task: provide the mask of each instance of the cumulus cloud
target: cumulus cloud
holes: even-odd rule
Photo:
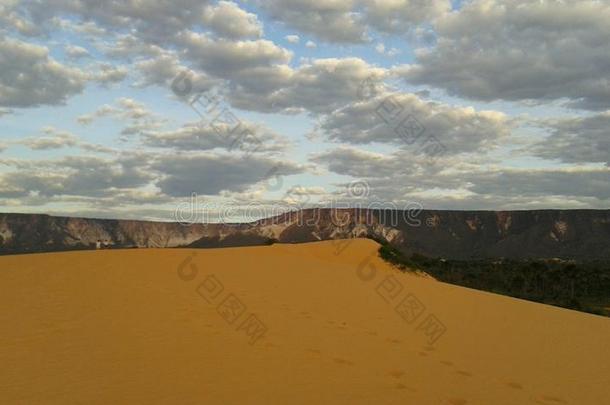
[[[202,22],[204,11],[209,2],[205,0],[176,0],[168,1],[148,0],[120,2],[101,2],[97,0],[62,0],[42,1],[34,0],[26,3],[25,11],[30,15],[35,23],[42,26],[52,24],[57,17],[67,15],[75,16],[85,22],[94,22],[97,26],[110,27],[114,30],[122,30],[129,29],[136,33],[138,37],[152,41],[164,41],[178,31]]]
[[[129,158],[104,159],[95,157],[79,157],[69,156],[57,160],[47,161],[28,161],[20,163],[17,171],[0,174],[0,198],[14,198],[35,195],[41,197],[50,197],[70,195],[74,196],[93,197],[108,195],[117,189],[126,189],[145,186],[152,178],[137,159]]]
[[[602,113],[581,117],[564,118],[547,120],[541,120],[539,124],[550,131],[551,135],[543,141],[535,144],[532,149],[534,155],[547,159],[557,159],[566,163],[575,163],[600,162],[610,166],[610,110]]]
[[[266,67],[281,63],[288,63],[291,59],[292,53],[280,47],[268,40],[254,40],[232,41],[221,39],[214,39],[207,35],[194,32],[184,32],[179,35],[176,41],[180,45],[184,47],[188,59],[205,71],[220,77],[229,77],[237,72],[258,67]]]
[[[88,50],[82,47],[73,45],[67,45],[64,49],[65,53],[69,58],[73,59],[77,59],[90,56]]]
[[[108,63],[102,63],[98,65],[98,71],[94,73],[90,76],[92,80],[104,86],[106,86],[123,81],[127,77],[128,73],[128,69],[124,66],[114,66]]]
[[[323,165],[332,172],[366,180],[370,187],[370,194],[379,196],[386,201],[414,201],[427,202],[427,206],[448,203],[452,206],[473,209],[505,209],[519,207],[538,207],[550,204],[554,207],[589,207],[594,206],[601,207],[610,200],[610,183],[606,180],[610,174],[610,168],[508,168],[495,165],[484,165],[479,162],[464,162],[450,157],[433,162],[425,162],[419,157],[405,150],[400,150],[390,154],[380,154],[353,148],[341,147],[312,156],[313,161]]]
[[[403,33],[416,26],[423,23],[432,21],[438,17],[443,15],[451,10],[451,0],[368,0],[364,2],[365,8],[366,22],[379,31],[390,33]]]
[[[39,137],[28,138],[19,142],[20,143],[34,150],[43,150],[56,149],[78,145],[78,137],[69,132],[59,130],[53,127],[43,127],[42,132],[46,135]]]
[[[151,166],[162,174],[163,178],[156,185],[167,195],[179,197],[187,196],[194,192],[203,195],[216,195],[224,191],[242,192],[261,181],[266,180],[278,175],[289,175],[303,172],[302,168],[294,163],[275,160],[271,158],[251,155],[243,156],[216,154],[206,154],[194,156],[166,156],[160,158]]]
[[[219,80],[216,80],[201,72],[195,71],[180,63],[179,58],[173,53],[169,52],[165,52],[156,56],[144,59],[136,63],[135,66],[141,76],[135,84],[136,87],[145,87],[151,85],[156,85],[164,87],[169,87],[174,80],[180,80],[181,76],[188,79],[190,83],[190,93],[209,90],[215,85],[219,84]]]
[[[347,43],[362,43],[369,40],[368,30],[372,29],[384,33],[405,33],[422,24],[428,23],[451,10],[451,2],[447,0],[357,0],[272,0],[270,1],[260,1],[260,5],[275,19],[280,21],[291,27],[315,36],[320,39],[328,42]]]
[[[377,96],[352,103],[333,112],[322,119],[318,130],[332,140],[353,144],[388,143],[399,145],[412,145],[422,142],[428,135],[434,135],[446,148],[446,152],[453,154],[462,153],[483,152],[497,145],[499,141],[509,136],[515,123],[503,113],[495,111],[478,111],[471,107],[459,107],[423,100],[413,93],[385,93]]]
[[[365,41],[365,27],[360,23],[361,17],[359,13],[353,10],[357,7],[357,1],[347,0],[270,0],[268,1],[260,1],[260,5],[267,11],[271,17],[303,32],[314,35],[323,40],[331,42],[360,43]]]
[[[386,45],[380,42],[375,47],[376,52],[382,55],[387,55],[385,56],[393,57],[399,54],[400,54],[400,50],[396,48],[393,47],[389,49],[386,49]]]
[[[302,65],[295,69],[284,67],[267,70],[249,71],[230,97],[233,104],[241,108],[262,111],[306,111],[314,113],[320,113],[329,112],[357,98],[358,93],[363,81],[369,79],[379,81],[386,73],[385,69],[375,67],[358,58],[330,59],[317,59],[310,63]]]
[[[25,36],[35,36],[41,33],[40,28],[35,24],[20,13],[18,7],[20,4],[20,0],[5,0],[0,3],[0,33],[5,30],[11,29]]]
[[[97,37],[107,34],[107,30],[99,25],[93,21],[74,21],[58,18],[57,20],[63,29],[69,30],[80,34],[91,39]]]
[[[217,5],[205,7],[203,14],[203,20],[205,25],[221,36],[234,39],[249,37],[261,37],[263,33],[262,25],[255,14],[249,13],[243,10],[235,3],[228,1],[220,1]]]
[[[395,154],[385,154],[368,151],[351,147],[342,146],[323,152],[318,153],[311,157],[311,161],[324,165],[332,172],[343,175],[351,176],[355,178],[390,178],[410,168],[414,168],[415,164],[412,159],[404,159],[404,166],[398,162],[402,159]]]
[[[247,153],[278,152],[285,150],[289,144],[287,140],[264,126],[241,120],[239,123],[231,124],[220,122],[213,122],[208,125],[187,125],[174,130],[164,131],[151,131],[144,134],[142,141],[147,146],[162,148],[170,148],[181,151],[204,151],[218,148],[228,150],[236,153],[243,152]]]
[[[610,86],[607,73],[610,69],[610,6],[607,2],[566,0],[508,2],[497,0],[477,0],[465,3],[459,11],[447,14],[438,20],[435,27],[438,37],[436,46],[417,52],[417,63],[400,69],[401,74],[411,83],[426,84],[444,89],[452,94],[479,100],[567,100],[571,106],[590,109],[606,109],[610,101]]]
[[[154,0],[101,2],[97,0],[0,1],[0,117],[12,113],[12,109],[61,104],[83,91],[88,82],[107,86],[132,78],[130,93],[147,86],[161,86],[171,98],[171,82],[182,75],[189,78],[193,92],[211,90],[224,94],[231,107],[262,113],[302,114],[318,119],[312,147],[325,150],[310,157],[317,174],[322,170],[370,182],[373,193],[383,200],[415,200],[447,208],[596,207],[609,205],[608,179],[610,114],[606,112],[534,121],[549,136],[517,151],[509,135],[520,130],[518,122],[502,112],[476,109],[459,99],[441,103],[429,101],[444,94],[428,88],[435,87],[453,95],[479,100],[535,101],[534,106],[550,101],[593,110],[608,110],[610,95],[607,73],[610,69],[610,4],[589,0],[510,1],[474,0],[462,3],[452,12],[450,0],[274,0],[257,2],[260,10],[284,27],[271,26],[269,32],[287,34],[284,44],[303,43],[308,50],[295,62],[291,51],[264,37],[262,19],[233,1],[181,0]],[[304,166],[270,157],[288,147],[286,139],[265,126],[242,121],[243,129],[252,133],[234,150],[231,124],[169,126],[169,121],[130,95],[77,118],[84,126],[104,117],[119,121],[120,133],[148,151],[128,159],[122,150],[87,143],[68,132],[48,126],[39,136],[10,142],[41,151],[70,147],[105,156],[92,158],[65,157],[50,161],[2,160],[11,169],[0,174],[0,196],[31,204],[88,199],[90,205],[164,203],[194,192],[214,196],[261,199],[261,183],[272,176],[304,173]],[[365,44],[383,56],[396,56],[402,49],[391,48],[398,33],[416,46],[415,63],[386,69],[357,57],[318,58],[313,40],[343,44]],[[434,160],[414,149],[420,137],[434,136],[444,145],[446,154]],[[324,189],[289,185],[285,198],[299,198],[303,195],[325,195]],[[397,74],[415,86],[389,94],[383,81]],[[328,150],[319,140],[339,143],[337,148]],[[101,58],[79,68],[90,54]],[[511,104],[498,103],[492,108],[511,110]],[[7,117],[12,127],[24,114]],[[27,41],[48,42],[50,48],[23,41]],[[78,41],[64,47],[65,41],[78,37]],[[524,157],[529,167],[517,169]]]
[[[610,197],[610,184],[607,180],[610,175],[610,170],[606,169],[539,169],[533,170],[513,169],[511,170],[500,170],[484,173],[472,174],[467,178],[473,185],[470,189],[474,192],[479,194],[483,193],[498,196],[511,196],[534,197],[547,196],[590,197],[607,201]]]
[[[166,120],[151,111],[142,103],[130,98],[123,97],[116,100],[115,105],[103,105],[92,113],[79,116],[77,120],[81,125],[88,125],[98,119],[105,117],[109,117],[119,121],[125,125],[121,134],[126,135],[140,134],[146,131],[156,130],[162,127]]]
[[[3,62],[0,72],[0,106],[11,107],[33,107],[43,105],[52,105],[63,104],[70,96],[81,93],[85,86],[89,76],[80,70],[62,64],[49,57],[49,50],[45,47],[31,44],[14,39],[0,38],[0,58]]]
[[[122,59],[130,61],[137,58],[144,57],[149,58],[161,56],[169,51],[158,45],[144,40],[131,33],[127,34],[117,34],[112,42],[99,41],[97,45],[98,48],[109,57],[114,58]]]

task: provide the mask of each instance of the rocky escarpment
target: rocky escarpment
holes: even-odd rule
[[[175,223],[152,222],[142,221],[75,218],[32,214],[0,214],[0,253],[20,253],[71,250],[95,248],[97,240],[114,247],[172,247],[186,245],[202,237],[207,233],[213,232],[212,225],[199,225],[185,226]]]
[[[6,254],[95,248],[97,240],[106,241],[113,247],[218,247],[268,244],[273,242],[294,243],[333,239],[345,239],[363,237],[386,241],[405,253],[453,259],[488,258],[559,258],[583,260],[596,259],[610,259],[610,210],[545,210],[523,211],[443,211],[425,210],[417,212],[382,210],[338,209],[321,208],[296,211],[246,224],[199,224],[185,225],[176,223],[75,218],[24,214],[0,214],[0,253]]]

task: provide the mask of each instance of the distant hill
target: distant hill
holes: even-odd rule
[[[387,242],[405,254],[417,254],[433,258],[463,259],[498,258],[520,259],[537,258],[558,258],[580,260],[610,259],[610,210],[464,211],[423,210],[417,214],[405,211],[316,208],[296,211],[250,223],[238,224],[199,224],[185,225],[177,223],[59,217],[35,214],[0,214],[0,254],[7,254],[89,249],[94,249],[98,240],[107,241],[111,247],[216,247],[262,245],[276,242],[295,243],[332,239],[371,238]]]

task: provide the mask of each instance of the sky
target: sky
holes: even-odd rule
[[[56,215],[161,220],[246,221],[293,209],[314,206],[342,206],[475,210],[566,209],[609,209],[610,197],[610,1],[482,0],[271,0],[267,1],[149,0],[109,1],[79,0],[0,0],[0,212],[46,213]]]

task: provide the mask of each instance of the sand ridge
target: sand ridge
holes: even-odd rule
[[[59,403],[308,404],[314,402],[326,404],[541,404],[610,404],[610,355],[606,348],[610,330],[610,319],[453,286],[399,272],[377,257],[377,244],[366,239],[227,249],[144,249],[76,252],[0,257],[0,365],[0,397],[3,403]]]

